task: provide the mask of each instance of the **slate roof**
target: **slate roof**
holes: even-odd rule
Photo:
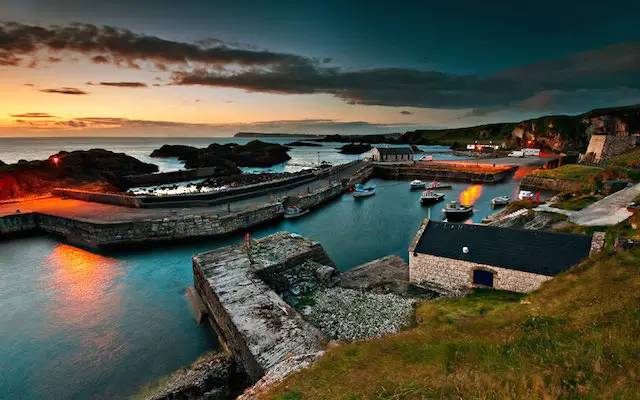
[[[380,153],[382,155],[387,155],[406,154],[413,154],[413,150],[409,147],[375,147]]]
[[[428,221],[424,230],[415,245],[414,251],[419,253],[522,271],[549,276],[557,275],[578,263],[589,255],[592,238],[588,236],[541,231],[496,227],[481,225],[458,224],[434,221]],[[464,254],[462,248],[468,246],[469,252]]]

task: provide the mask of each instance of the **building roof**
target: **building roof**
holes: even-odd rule
[[[409,154],[413,154],[413,150],[409,147],[375,147],[380,153],[382,155],[394,155]]]
[[[481,225],[458,224],[434,221],[427,221],[418,233],[412,251],[419,253],[522,271],[549,276],[553,276],[566,270],[578,263],[589,255],[592,238],[588,236],[541,231],[497,227]],[[469,248],[467,253],[463,253],[463,247]]]

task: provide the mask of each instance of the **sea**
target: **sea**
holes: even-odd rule
[[[46,236],[20,238],[0,241],[0,399],[116,399],[127,398],[179,368],[189,365],[205,352],[218,350],[217,338],[206,325],[197,325],[184,292],[193,285],[191,257],[195,254],[238,242],[243,239],[238,235],[222,239],[204,239],[190,243],[162,245],[140,250],[97,252],[75,247]],[[298,219],[286,220],[251,230],[252,237],[258,238],[283,230],[296,233],[320,242],[341,271],[374,259],[392,254],[408,259],[407,248],[423,218],[442,219],[442,203],[427,207],[419,206],[420,192],[409,190],[408,182],[373,179],[369,182],[377,187],[376,196],[357,200],[347,194]],[[211,143],[246,143],[250,138],[67,138],[27,138],[23,139],[0,139],[0,160],[11,163],[23,159],[43,159],[61,150],[100,148],[126,153],[144,161],[158,164],[163,172],[183,168],[178,160],[151,159],[149,153],[163,144],[186,144],[203,147]],[[490,205],[491,198],[502,195],[516,196],[518,188],[516,181],[491,185],[452,183],[452,189],[444,190],[447,200],[463,200],[474,204],[475,212],[469,222],[478,222],[493,212]],[[339,144],[323,143],[323,147],[298,147],[291,150],[291,161],[269,169],[256,169],[246,172],[275,171],[293,171],[317,165],[318,159],[336,164],[359,158],[338,153]],[[435,159],[456,158],[443,147],[423,147],[428,152],[433,150]],[[270,142],[287,143],[291,138],[264,138]]]

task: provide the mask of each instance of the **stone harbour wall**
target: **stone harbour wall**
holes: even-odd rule
[[[520,183],[520,188],[526,190],[546,190],[556,192],[577,192],[582,190],[589,185],[587,181],[571,181],[567,180],[542,177],[533,175],[528,175],[523,177]]]
[[[136,208],[141,207],[140,200],[135,197],[121,194],[96,192],[72,189],[59,188],[55,188],[52,192],[53,195],[64,198],[70,198],[85,201],[115,205]]]
[[[326,339],[319,330],[307,322],[273,290],[260,276],[296,263],[300,260],[315,259],[329,259],[321,246],[315,242],[287,232],[282,232],[253,242],[249,249],[243,244],[229,246],[210,252],[198,255],[193,258],[194,285],[209,311],[211,321],[225,347],[243,367],[250,379],[254,382],[283,363],[294,358],[317,354],[322,351],[326,343]]]
[[[474,263],[462,260],[457,260],[411,252],[409,256],[409,278],[410,282],[423,286],[435,288],[447,295],[454,295],[463,294],[475,286],[473,282],[473,271],[477,269],[489,271],[494,273],[493,287],[496,289],[524,293],[530,292],[539,288],[542,283],[552,278],[552,276],[540,275],[527,272]]]
[[[39,231],[60,236],[70,243],[81,246],[93,248],[109,247],[175,240],[183,240],[200,237],[225,235],[282,217],[284,210],[281,203],[274,203],[236,213],[223,215],[193,215],[155,219],[138,220],[118,223],[99,223],[38,213],[11,215],[0,218],[0,235],[4,236],[29,231]]]
[[[38,230],[38,226],[36,220],[36,215],[33,213],[16,213],[18,214],[8,215],[0,218],[0,237],[7,236],[7,237],[24,235]]]
[[[463,171],[449,170],[442,168],[437,168],[417,167],[413,165],[392,165],[374,164],[374,174],[382,178],[391,179],[422,179],[461,182],[484,183],[497,183],[502,181],[512,174],[515,169],[507,169],[503,171],[488,173],[469,171]]]

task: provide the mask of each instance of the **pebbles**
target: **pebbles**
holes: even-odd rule
[[[321,330],[324,334],[333,339],[349,341],[381,336],[397,332],[411,324],[414,317],[414,310],[415,300],[404,298],[394,294],[378,294],[365,292],[357,290],[336,287],[319,290],[312,295],[313,305],[305,307],[306,318]]]

